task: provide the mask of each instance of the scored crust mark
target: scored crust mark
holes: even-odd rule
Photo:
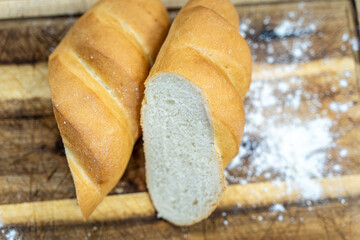
[[[112,27],[115,29],[122,35],[130,42],[134,45],[149,63],[151,65],[153,65],[153,60],[149,51],[142,40],[136,32],[125,21],[116,17],[111,14],[110,14],[106,16],[108,17],[107,18],[97,17],[98,20],[104,24]]]
[[[133,129],[133,125],[130,121],[130,117],[128,113],[121,102],[119,101],[118,97],[114,94],[112,89],[108,86],[88,64],[75,54],[72,54],[75,59],[83,66],[83,70],[85,70],[91,78],[85,78],[87,79],[79,78],[88,88],[92,89],[94,93],[98,95],[101,94],[100,98],[110,109],[114,116],[118,118],[120,125],[124,125],[122,120],[126,119],[127,126],[123,128],[125,128],[128,132],[129,137],[134,141],[134,137],[131,133],[137,131]],[[105,91],[100,91],[101,88],[106,91],[108,98],[104,97],[103,92]],[[115,104],[107,104],[109,103],[108,99]]]
[[[178,45],[182,44],[190,47],[197,51],[203,56],[211,59],[212,62],[225,72],[227,72],[228,78],[235,87],[243,100],[249,87],[251,79],[251,59],[245,57],[250,55],[250,51],[245,41],[238,32],[236,28],[232,25],[222,16],[211,9],[201,6],[191,6],[193,7],[184,9],[181,13],[182,18],[178,21],[174,21],[174,27],[183,34],[181,38],[171,38],[172,42]],[[202,22],[202,24],[194,24],[192,15],[196,12],[197,21]],[[209,32],[208,29],[213,29],[215,32]]]
[[[228,4],[230,3],[226,0],[208,1],[210,0],[198,0],[196,1],[188,1],[188,2],[184,8],[189,9],[196,7],[203,7],[210,11],[214,12],[215,13],[225,19],[228,23],[237,28],[239,25],[239,19],[238,14],[235,8],[231,5]]]
[[[101,201],[104,198],[101,193],[99,185],[93,182],[89,177],[82,166],[78,163],[77,159],[65,145],[65,152],[68,159],[69,167],[73,178],[75,183],[75,187],[77,196],[78,197],[79,205],[86,206],[86,208],[82,207],[80,209],[85,218],[88,218],[91,213]],[[88,189],[84,195],[84,188]]]
[[[151,55],[149,51],[145,45],[142,41],[141,39],[136,33],[129,25],[122,21],[120,23],[122,27],[123,28],[125,33],[127,33],[135,39],[137,43],[141,46],[141,48],[145,54],[148,60],[150,65],[153,65],[153,61],[154,61],[151,57]]]
[[[99,188],[89,177],[85,172],[83,168],[81,166],[77,161],[76,159],[71,152],[68,147],[65,147],[65,152],[68,157],[72,162],[72,168],[75,167],[76,167],[77,171],[76,170],[77,174],[80,173],[81,173],[83,179],[90,184],[94,185],[98,193],[100,194]]]
[[[235,90],[236,88],[234,84],[234,80],[233,82],[232,78],[226,69],[225,69],[220,65],[217,64],[214,60],[211,53],[210,54],[206,52],[207,49],[205,50],[193,45],[186,44],[186,46],[194,50],[195,51],[205,59],[211,64],[212,64],[214,68],[219,69],[227,78],[231,80],[231,83],[234,88]]]
[[[193,44],[185,44],[190,48],[191,48],[198,53],[204,58],[208,60],[214,67],[222,71],[222,72],[230,81],[234,88],[242,99],[244,99],[247,92],[250,86],[251,79],[250,75],[251,75],[248,71],[243,65],[238,63],[235,58],[231,58],[216,50],[209,48],[200,47]],[[237,81],[240,79],[244,79],[244,81]],[[234,70],[238,73],[234,74]]]
[[[161,45],[155,44],[166,37],[166,32],[158,30],[160,29],[168,29],[170,20],[166,10],[160,1],[139,0],[135,1],[131,0],[126,1],[102,1],[103,5],[100,11],[109,12],[109,17],[113,17],[115,21],[119,21],[120,25],[123,25],[125,31],[129,31],[128,35],[134,35],[132,36],[144,49],[144,51],[150,55],[150,62],[153,63]],[[132,11],[143,18],[139,22],[139,18],[131,14]],[[118,11],[112,11],[113,7],[118,7]]]

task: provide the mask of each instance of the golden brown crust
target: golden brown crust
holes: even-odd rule
[[[234,11],[238,19],[236,11],[230,1],[226,0],[206,1],[192,0],[181,10],[174,21],[167,38],[160,51],[148,78],[149,79],[160,73],[167,72],[175,73],[184,77],[200,88],[204,95],[211,115],[214,128],[215,139],[221,155],[222,162],[224,167],[235,157],[240,146],[245,121],[243,100],[251,82],[251,54],[246,42],[240,35],[234,23],[239,24],[234,19]]]
[[[191,0],[193,1],[188,1],[188,3],[181,9],[189,9],[193,7],[202,6],[206,8],[210,9],[214,11],[221,16],[231,24],[237,28],[239,25],[239,19],[238,14],[236,10],[232,4],[229,4],[229,0],[218,0],[214,1],[204,0]]]
[[[215,0],[211,1],[201,0],[190,0],[180,12],[175,19],[167,37],[150,72],[147,81],[161,73],[173,73],[181,76],[190,81],[200,89],[205,99],[214,130],[216,149],[221,171],[233,159],[238,152],[241,142],[245,121],[243,100],[251,82],[251,54],[246,42],[238,32],[239,21],[236,10],[229,0]],[[215,197],[217,201],[208,212],[209,216],[217,205],[225,189],[225,178],[223,174],[221,181],[222,187],[220,195]],[[190,225],[202,219],[197,219],[196,221],[185,224]],[[146,104],[145,97],[142,104]]]
[[[74,180],[79,204],[85,218],[89,217],[91,213],[112,188],[117,184],[125,169],[131,154],[133,146],[140,134],[139,121],[140,104],[143,96],[143,83],[161,45],[167,33],[169,25],[169,19],[165,8],[159,0],[102,0],[79,19],[52,54],[49,61],[49,72],[54,112],[65,147],[68,161]]]

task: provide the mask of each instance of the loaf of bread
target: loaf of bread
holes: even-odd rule
[[[49,70],[53,107],[54,112],[65,148],[66,155],[75,185],[79,205],[86,220],[96,207],[115,185],[123,174],[132,152],[133,146],[140,134],[140,107],[143,96],[144,82],[159,50],[165,38],[170,24],[167,12],[160,0],[101,0],[77,21],[51,55],[49,61]]]
[[[208,216],[216,207],[225,189],[224,167],[237,155],[240,146],[245,122],[243,100],[251,82],[251,55],[247,43],[238,32],[239,21],[237,11],[229,0],[190,0],[181,10],[174,21],[145,84],[145,95],[142,106],[142,124],[146,163],[146,174],[147,184],[151,198],[159,216],[177,225],[185,226],[198,222]]]

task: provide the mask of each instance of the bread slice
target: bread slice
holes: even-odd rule
[[[243,101],[251,80],[251,55],[245,40],[238,34],[238,15],[231,3],[227,0],[206,1],[202,0],[190,0],[179,13],[174,21],[166,40],[161,49],[149,76],[146,81],[145,95],[142,107],[142,122],[145,151],[147,184],[150,195],[159,216],[177,225],[185,226],[198,222],[206,217],[213,211],[220,200],[225,188],[224,168],[238,152],[241,141],[245,119]]]
[[[216,150],[213,127],[206,101],[199,88],[179,75],[168,73],[163,73],[158,75],[149,82],[146,89],[147,103],[143,108],[143,126],[146,145],[146,159],[147,183],[154,204],[160,216],[178,225],[187,225],[205,217],[214,209],[224,187],[221,158],[219,158]]]

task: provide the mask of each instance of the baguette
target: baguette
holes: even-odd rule
[[[176,225],[184,226],[196,223],[207,217],[216,207],[225,189],[224,167],[237,155],[240,146],[245,122],[243,100],[251,82],[251,55],[248,45],[238,32],[239,21],[237,11],[229,0],[191,0],[181,9],[174,22],[145,83],[145,95],[142,105],[142,123],[146,165],[146,177],[148,189],[153,203],[158,212],[159,216]]]
[[[62,138],[68,162],[75,185],[78,202],[84,218],[87,219],[96,207],[118,182],[124,172],[132,152],[133,147],[140,134],[140,108],[144,90],[143,83],[167,33],[169,26],[169,18],[166,9],[159,0],[102,0],[81,17],[69,31],[49,59],[49,74],[53,105],[53,109]]]

